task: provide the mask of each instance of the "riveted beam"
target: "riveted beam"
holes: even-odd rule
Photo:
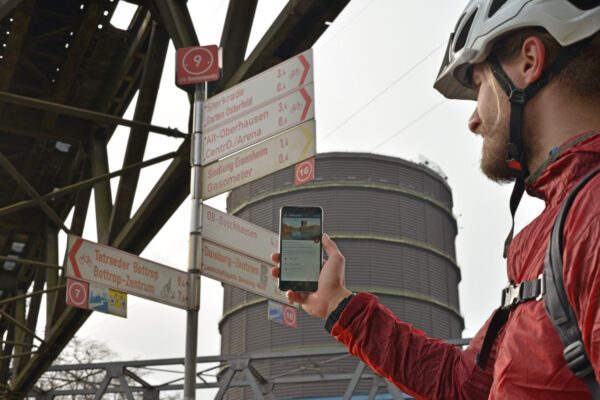
[[[325,21],[333,21],[350,0],[337,0],[328,2],[291,0],[270,28],[250,57],[238,69],[225,87],[229,87],[264,70],[280,61],[311,47],[326,28]],[[147,197],[140,208],[123,229],[114,242],[126,251],[141,252],[162,226],[188,195],[190,186],[189,151],[189,143],[186,139],[178,151],[184,156],[174,160]],[[178,31],[165,22],[165,15],[170,19],[167,3],[173,5],[174,1],[167,1],[164,6],[157,3],[162,18],[176,47],[198,45],[191,37],[183,34],[174,37]],[[308,35],[301,40],[295,39],[286,40],[286,34],[298,34],[300,29]],[[289,23],[291,27],[283,27]],[[324,13],[321,17],[320,12]],[[264,54],[260,55],[261,50]]]
[[[15,9],[15,12],[11,26],[11,34],[8,38],[6,49],[3,54],[2,66],[0,69],[0,90],[4,91],[9,89],[18,65],[19,56],[20,56],[33,13],[33,9],[35,4],[35,0],[27,0],[21,1],[9,0],[0,7],[0,20],[2,20],[7,13]],[[0,107],[0,115],[2,109]]]
[[[112,246],[137,254],[141,252],[176,210],[189,194],[190,182],[189,151],[189,141],[186,140],[178,150],[176,156],[135,213],[119,233],[113,242]]]
[[[111,115],[122,115],[124,112],[137,87],[135,83],[140,76],[138,61],[143,55],[149,39],[150,29],[153,19],[149,10],[141,8],[138,15],[132,20],[130,31],[133,38],[128,42],[129,46],[122,60],[116,60],[108,75],[114,78],[103,87],[98,95],[98,100],[93,108]]]
[[[94,186],[94,191],[96,218],[97,234],[98,242],[103,243],[107,243],[107,237],[109,221],[112,210],[112,199],[110,181],[101,181]],[[109,169],[107,149],[105,140],[95,136],[91,142],[91,168],[93,176],[100,176],[108,174]]]
[[[31,331],[35,331],[38,321],[40,309],[41,307],[42,293],[38,293],[43,289],[46,281],[45,277],[47,272],[42,269],[37,269],[34,278],[33,291],[37,294],[29,296],[30,300],[26,318],[26,325]],[[30,334],[26,332],[23,342],[25,343],[20,346],[31,349],[33,346],[33,341],[34,337]],[[21,364],[24,365],[28,362],[31,354],[22,356],[21,360]]]
[[[33,386],[44,371],[46,371],[51,364],[89,316],[92,311],[78,309],[68,306],[53,326],[49,336],[45,337],[46,342],[42,343],[35,354],[24,367],[18,376],[13,377],[11,389],[12,393],[5,398],[10,399],[22,399]]]
[[[182,138],[187,137],[176,129],[170,128],[166,128],[140,122],[129,120],[112,115],[56,103],[0,91],[0,102],[6,102],[19,105],[26,107],[30,107],[55,112],[110,125],[121,125],[144,129],[156,133],[162,134],[173,137]]]
[[[74,40],[60,71],[60,75],[54,84],[52,90],[51,101],[55,103],[64,104],[71,87],[75,81],[75,77],[82,64],[88,49],[96,32],[99,21],[106,6],[102,0],[91,0],[84,9],[84,15],[78,30],[74,36]],[[51,129],[58,118],[58,114],[54,113],[47,113],[42,122],[42,128]]]
[[[258,0],[230,0],[223,30],[220,44],[223,54],[222,77],[220,81],[209,84],[209,93],[217,92],[221,90],[225,83],[229,81],[235,72],[244,61],[250,34]]]
[[[4,0],[0,5],[0,20],[4,18],[6,16],[11,12],[12,12],[15,7],[17,7],[22,0]]]
[[[185,1],[177,0],[154,0],[154,4],[158,10],[159,16],[175,46],[176,49],[183,47],[197,46],[199,43],[191,17]]]
[[[6,171],[29,196],[36,201],[39,206],[56,225],[62,228],[65,232],[69,232],[69,229],[64,225],[62,220],[54,211],[51,207],[41,200],[39,194],[35,190],[2,153],[0,151],[0,167],[4,168]]]
[[[157,98],[164,64],[169,42],[169,38],[163,25],[154,22],[150,39],[150,46],[146,58],[134,115],[134,120],[147,123],[151,122]],[[129,219],[132,210],[134,198],[140,173],[139,169],[132,169],[121,176],[113,209],[111,215],[108,230],[108,243],[112,242],[118,233]],[[144,153],[148,137],[148,131],[132,127],[123,163],[124,167],[143,161]]]
[[[237,70],[222,89],[228,88],[245,80],[297,54],[310,48],[339,14],[351,0],[333,0],[329,1],[311,0],[290,0],[283,9],[243,64]]]
[[[29,329],[26,324],[26,320],[25,299],[21,298],[15,302],[14,320],[13,318],[12,321],[15,325],[15,342],[20,344],[14,345],[13,354],[19,354],[25,351],[24,347],[20,343],[25,342],[25,336],[27,332],[33,335],[33,331]],[[22,357],[16,357],[12,362],[11,366],[13,375],[17,375],[20,371],[22,364]],[[0,313],[6,318],[11,319],[7,314],[3,314],[0,309]]]
[[[74,192],[78,193],[78,199],[81,195],[81,204],[77,202],[76,203],[87,209],[87,205],[89,202],[89,193],[85,196],[81,191],[85,190],[89,192],[93,186],[99,183],[107,181],[115,177],[121,176],[125,172],[129,170],[142,168],[156,164],[174,158],[178,152],[171,152],[142,162],[130,165],[120,170],[90,178],[88,178],[78,182],[53,191],[40,196],[40,199],[46,201],[70,194]],[[26,200],[0,208],[0,216],[9,214],[25,208],[35,206],[37,203],[33,200]],[[83,228],[77,228],[78,225],[73,225],[71,229],[74,233],[80,231],[77,235],[81,235]],[[87,213],[82,210],[80,213],[83,219]]]
[[[55,227],[50,224],[46,224],[45,235],[45,254],[47,263],[53,265],[58,265],[58,232]],[[46,299],[46,336],[48,335],[56,318],[56,311],[58,299],[57,293],[53,291],[48,293]],[[46,272],[47,287],[55,287],[58,285],[59,279],[58,269],[50,268]]]

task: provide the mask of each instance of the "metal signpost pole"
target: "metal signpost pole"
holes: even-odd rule
[[[203,105],[206,99],[208,81],[214,81],[220,79],[219,56],[219,51],[216,45],[179,48],[176,52],[176,85],[187,91],[190,86],[194,84],[193,123],[190,158],[191,164],[191,196],[192,200],[188,268],[188,286],[185,359],[184,374],[184,400],[192,400],[196,399],[196,379],[198,328],[198,315],[200,300],[200,276],[202,241],[202,198],[201,191],[202,169],[201,165],[202,143],[202,115]]]
[[[202,168],[200,163],[202,151],[202,111],[203,103],[206,99],[206,83],[195,84],[193,110],[193,130],[191,148],[191,165],[192,169],[191,180],[191,198],[192,202],[188,269],[189,277],[190,310],[187,311],[185,362],[184,381],[184,400],[192,400],[196,399],[196,374],[198,327],[198,316],[200,293],[200,271],[202,240],[202,203],[201,190]]]

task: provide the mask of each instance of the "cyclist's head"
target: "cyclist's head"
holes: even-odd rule
[[[486,160],[482,159],[482,167],[489,177],[496,180],[515,179],[511,201],[511,212],[513,218],[525,188],[525,179],[529,174],[529,167],[537,167],[542,163],[537,159],[533,160],[532,154],[541,154],[542,146],[536,150],[533,145],[540,141],[533,129],[528,130],[531,134],[523,135],[525,110],[531,99],[546,88],[548,83],[560,85],[579,98],[592,100],[592,108],[598,103],[599,83],[599,65],[598,32],[600,28],[600,2],[596,0],[470,0],[460,17],[452,34],[434,87],[447,98],[478,100],[477,108],[468,126],[484,136],[484,155],[493,165],[494,171],[485,170]],[[490,93],[497,85],[506,95],[500,97],[494,114],[490,107]],[[481,71],[483,62],[493,74],[493,80],[488,77],[480,87],[474,87],[473,76],[475,67],[476,78],[480,80],[486,77]],[[525,62],[529,76],[526,80],[523,68],[513,69]],[[516,85],[504,66],[512,67],[512,76],[518,78]],[[512,238],[512,229],[505,243],[505,252]],[[545,107],[538,102],[537,109],[543,112]],[[487,129],[482,115],[486,109]],[[527,45],[531,53],[522,53]],[[584,105],[579,100],[574,104]],[[536,55],[534,63],[531,55]]]
[[[476,99],[476,91],[472,89],[470,77],[473,65],[485,61],[491,53],[499,58],[506,57],[519,51],[524,39],[533,34],[538,35],[547,47],[549,61],[558,54],[558,50],[596,35],[586,50],[577,56],[579,62],[571,61],[563,74],[567,86],[585,96],[592,94],[597,97],[598,89],[599,48],[597,33],[600,28],[600,3],[596,0],[471,0],[461,15],[450,38],[444,59],[434,86],[444,96],[454,99]],[[580,72],[586,69],[589,72],[582,76]],[[595,90],[589,84],[596,84]]]

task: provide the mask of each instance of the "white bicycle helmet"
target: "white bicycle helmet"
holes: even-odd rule
[[[453,99],[476,99],[477,94],[470,86],[470,67],[474,64],[484,61],[489,54],[493,44],[498,38],[508,32],[527,27],[544,27],[563,48],[593,35],[600,29],[600,0],[471,0],[460,17],[454,31],[451,35],[443,62],[434,86],[445,97]]]

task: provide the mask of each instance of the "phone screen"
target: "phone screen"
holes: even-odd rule
[[[322,209],[318,207],[283,207],[281,213],[280,240],[280,290],[316,290],[322,262]]]

